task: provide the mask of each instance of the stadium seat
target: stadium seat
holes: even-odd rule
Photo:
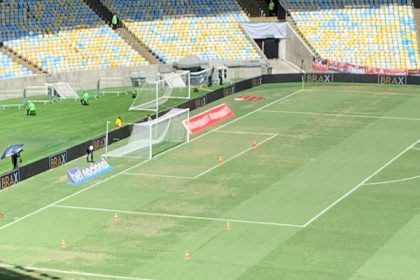
[[[32,71],[31,71],[25,67],[15,62],[9,57],[0,52],[0,79],[16,78],[18,77],[27,76],[32,74]]]
[[[81,0],[5,0],[0,2],[0,39],[6,47],[29,62],[50,73],[107,68],[122,66],[131,66],[144,65],[149,63],[134,50],[117,34],[108,26]]]
[[[174,1],[164,0],[157,1],[151,0],[137,1],[115,0],[101,0],[105,5],[120,18],[128,29],[156,55],[165,62],[172,63],[187,55],[197,55],[202,59],[208,61],[256,60],[261,59],[261,55],[241,29],[239,23],[250,21],[235,0],[216,1],[202,0]]]
[[[359,64],[371,67],[402,69],[420,69],[420,59],[413,17],[412,4],[410,0],[400,0],[396,1],[384,0],[369,1],[365,0],[282,0],[300,31],[321,57],[335,61]]]

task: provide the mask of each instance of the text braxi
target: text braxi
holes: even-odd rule
[[[85,168],[81,169],[77,167],[69,169],[66,174],[67,174],[68,180],[69,178],[68,184],[80,184],[85,182],[104,173],[108,171],[113,168],[106,162],[106,160],[102,158],[100,160],[96,162]]]

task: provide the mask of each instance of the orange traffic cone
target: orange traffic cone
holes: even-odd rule
[[[0,220],[4,218],[4,214],[0,212]]]
[[[62,249],[66,249],[67,245],[65,240],[63,239],[60,244],[60,248]]]
[[[257,147],[257,143],[255,139],[252,141],[251,147],[254,149]]]
[[[228,221],[225,226],[225,230],[227,231],[231,231],[232,229],[232,227],[229,221]]]
[[[223,164],[223,160],[222,156],[219,156],[218,163],[218,165],[222,165]]]
[[[118,221],[119,219],[118,213],[116,213],[114,214],[112,219],[114,220],[112,221]]]
[[[184,253],[184,260],[189,261],[191,258],[191,256],[188,250],[185,250]]]

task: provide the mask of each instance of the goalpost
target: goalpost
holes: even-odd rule
[[[0,109],[5,109],[9,107],[18,107],[18,109],[25,106],[24,100],[22,100],[22,90],[0,90]]]
[[[158,74],[159,80],[155,81],[146,81],[138,91],[134,100],[129,109],[130,111],[135,110],[158,112],[160,105],[171,99],[191,99],[190,71],[183,71],[185,72]]]
[[[106,153],[101,156],[105,157],[126,157],[151,159],[154,154],[171,148],[181,143],[189,142],[189,134],[183,123],[183,121],[189,118],[189,109],[182,109],[174,108],[164,115],[153,120],[141,123],[136,123],[132,124],[132,131],[127,144],[109,151],[108,143],[106,146]]]
[[[127,87],[131,87],[129,79],[126,79],[118,77],[103,77],[98,80],[97,85],[97,96],[103,96],[109,94],[115,94],[118,96],[121,94],[127,94]]]
[[[28,103],[29,102],[43,103],[45,106],[47,103],[51,103],[54,99],[54,96],[51,96],[48,91],[47,85],[42,85],[44,86],[29,86],[25,88],[23,92],[23,96],[24,104]]]

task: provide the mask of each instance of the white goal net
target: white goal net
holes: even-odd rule
[[[47,85],[42,85],[44,86],[29,86],[24,89],[23,96],[24,102],[25,104],[29,102],[43,103],[46,104],[51,102],[54,101],[55,97],[51,95],[49,95]]]
[[[142,87],[138,90],[135,98],[129,109],[130,110],[138,110],[158,112],[160,105],[166,102],[170,99],[188,99],[191,97],[190,74],[188,70],[183,72],[175,72],[163,74],[159,74],[157,81],[145,81]]]
[[[101,96],[111,94],[119,95],[122,94],[127,94],[130,90],[131,92],[131,86],[132,88],[131,82],[128,78],[112,77],[103,77],[105,78],[100,78],[97,83],[97,96]]]
[[[106,152],[102,157],[127,157],[151,159],[153,155],[173,147],[181,143],[189,141],[189,134],[183,124],[183,121],[189,118],[189,109],[177,109],[175,108],[159,118],[145,122],[132,124],[132,131],[127,144],[114,149],[108,149],[113,147],[106,147]]]

